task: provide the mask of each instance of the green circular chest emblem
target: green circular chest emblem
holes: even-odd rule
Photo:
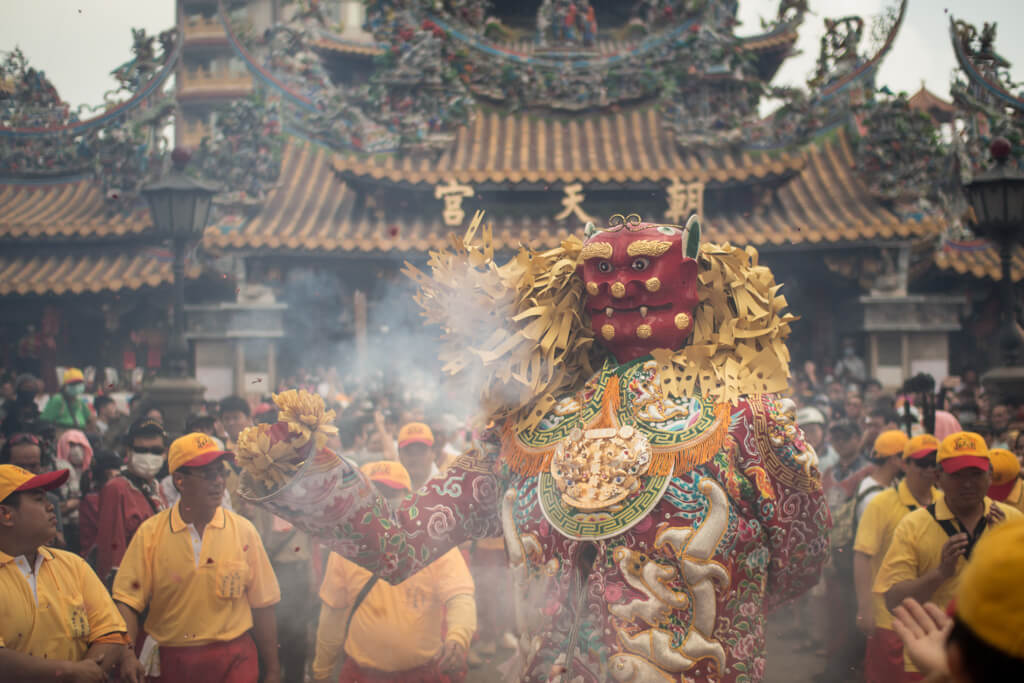
[[[537,489],[541,510],[546,520],[563,535],[574,540],[599,540],[613,537],[625,532],[634,526],[648,514],[662,497],[669,483],[671,476],[645,476],[640,488],[624,500],[606,509],[592,512],[578,510],[566,504],[551,472],[543,472],[538,477]]]

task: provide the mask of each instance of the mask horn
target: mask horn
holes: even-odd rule
[[[589,239],[590,237],[594,236],[597,232],[595,225],[592,221],[588,221],[585,226],[584,231],[584,236]]]
[[[701,236],[701,227],[699,219],[695,213],[687,221],[684,238],[682,243],[683,249],[683,257],[696,259],[698,255],[699,251]]]

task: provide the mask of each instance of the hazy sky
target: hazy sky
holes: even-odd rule
[[[0,50],[8,50],[18,44],[37,68],[44,69],[64,99],[73,105],[102,103],[103,93],[115,85],[108,73],[130,57],[130,27],[143,27],[153,34],[173,24],[175,0],[0,0]],[[932,91],[946,98],[954,61],[948,36],[948,17],[946,10],[979,26],[983,21],[999,21],[996,49],[1017,67],[1012,71],[1017,81],[1024,81],[1024,41],[1014,40],[1024,28],[1024,0],[911,0],[907,17],[893,49],[882,68],[878,83],[890,85],[891,90],[915,92],[923,79]],[[866,19],[892,0],[809,0],[812,13],[805,21],[798,46],[804,53],[787,60],[775,83],[802,84],[813,69],[824,18],[859,13]],[[744,23],[737,32],[741,35],[759,32],[759,16],[775,16],[778,0],[740,0],[740,18]]]

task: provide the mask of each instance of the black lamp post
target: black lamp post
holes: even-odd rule
[[[213,197],[218,191],[216,187],[185,175],[184,168],[191,157],[186,150],[179,148],[172,152],[173,170],[162,179],[144,187],[141,191],[148,203],[156,232],[173,243],[174,308],[172,334],[168,348],[168,362],[163,373],[151,384],[147,393],[164,415],[166,425],[171,432],[183,430],[186,417],[196,399],[202,395],[204,388],[190,376],[188,347],[184,333],[185,276],[184,267],[186,247],[200,238],[208,222]]]
[[[985,383],[1004,399],[1021,396],[1024,389],[1024,366],[1020,365],[1024,359],[1024,335],[1018,325],[1011,267],[1014,248],[1024,242],[1024,176],[1010,160],[1011,144],[1004,138],[995,138],[990,147],[990,153],[996,163],[994,167],[980,174],[965,187],[967,198],[975,216],[974,232],[994,244],[999,250],[1002,274],[1000,285],[1001,311],[1001,323],[999,341],[1002,357],[1002,365],[986,374]]]

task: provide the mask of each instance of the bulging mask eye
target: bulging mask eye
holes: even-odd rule
[[[631,263],[631,267],[634,271],[641,272],[645,270],[650,266],[650,262],[647,258],[643,257],[636,257]]]
[[[610,262],[603,260],[598,262],[597,267],[598,271],[602,273],[608,273],[612,271],[612,266]]]

